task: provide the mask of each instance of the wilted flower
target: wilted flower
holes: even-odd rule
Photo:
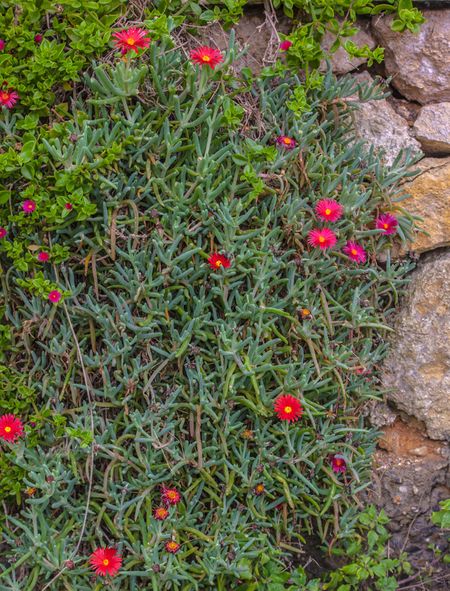
[[[216,69],[214,68],[223,61],[223,57],[221,52],[217,49],[206,46],[201,46],[191,51],[190,54],[191,60],[195,63],[202,66],[208,66],[212,69]]]
[[[296,141],[292,138],[283,135],[276,138],[276,144],[288,150],[293,150],[296,146]]]
[[[345,472],[347,467],[345,459],[341,456],[339,455],[335,455],[331,458],[331,462],[332,470],[336,473],[341,473]]]

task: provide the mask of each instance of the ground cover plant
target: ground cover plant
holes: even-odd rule
[[[355,82],[328,74],[297,103],[302,80],[288,71],[268,74],[260,81],[233,71],[234,42],[226,54],[200,44],[189,52],[177,46],[169,33],[174,23],[169,17],[166,32],[155,42],[145,28],[132,23],[110,33],[115,54],[84,73],[82,92],[76,93],[66,115],[51,117],[40,129],[13,85],[3,87],[1,176],[2,180],[1,233],[3,307],[0,413],[1,589],[182,589],[325,589],[358,589],[364,580],[378,589],[395,589],[395,575],[408,566],[403,561],[383,558],[385,531],[372,510],[362,516],[358,495],[368,484],[376,433],[364,423],[364,406],[379,395],[376,370],[385,353],[386,325],[405,283],[410,263],[390,261],[391,241],[407,237],[412,223],[401,209],[399,181],[408,173],[408,158],[384,169],[378,156],[352,139],[351,97],[358,91]],[[307,580],[305,548],[310,540],[351,557],[367,552],[368,560],[356,560],[324,579]],[[362,100],[383,96],[376,86],[359,90]],[[366,545],[360,530],[372,532]]]

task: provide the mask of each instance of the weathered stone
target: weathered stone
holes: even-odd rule
[[[441,103],[426,105],[421,109],[418,117],[414,124],[413,131],[416,138],[420,143],[425,153],[434,154],[446,154],[450,153],[450,102]]]
[[[428,10],[423,11],[426,21],[421,27],[420,32],[416,34],[406,31],[401,33],[390,30],[393,17],[377,16],[373,18],[372,25],[373,31],[379,44],[385,48],[385,65],[387,73],[393,77],[392,82],[393,86],[399,90],[401,94],[410,100],[417,101],[423,104],[446,101],[450,101],[450,8],[436,11]]]
[[[400,150],[408,148],[415,152],[420,152],[420,144],[410,135],[410,129],[406,121],[399,115],[394,110],[387,100],[383,99],[359,103],[359,109],[354,114],[355,129],[357,137],[365,140],[376,148],[384,150],[385,154],[383,158],[386,164],[389,165],[396,159]],[[354,76],[362,86],[373,83],[373,78],[366,72]],[[354,101],[356,97],[349,97]]]
[[[383,386],[387,392],[387,399],[401,411],[423,422],[429,437],[433,439],[444,439],[450,437],[450,351],[448,345],[450,334],[450,251],[444,251],[437,253],[432,253],[419,262],[418,268],[412,273],[410,287],[395,324],[396,336],[393,340],[390,352],[385,362],[383,376]]]
[[[414,125],[421,108],[419,104],[400,99],[390,96],[387,100],[391,106],[392,106],[396,113],[405,119],[410,127]]]
[[[390,545],[395,554],[406,550],[408,558],[419,572],[425,572],[435,557],[431,544],[444,552],[448,549],[447,534],[431,523],[431,512],[439,509],[439,501],[449,497],[448,454],[444,444],[428,439],[416,421],[404,422],[398,418],[394,424],[384,429],[384,434],[380,442],[380,449],[375,456],[376,475],[373,481],[373,487],[369,500],[385,510],[390,519],[388,526],[392,534]],[[445,564],[441,569],[435,565],[434,574],[438,580],[436,586],[426,587],[438,591],[444,591],[445,587],[439,576],[445,573]]]
[[[330,56],[330,60],[333,72],[338,75],[346,74],[354,70],[367,61],[367,58],[350,57],[346,50],[341,46]],[[371,50],[377,45],[371,35],[362,28],[360,28],[356,34],[350,37],[345,39],[354,42],[359,48],[367,44]],[[327,53],[336,39],[336,36],[330,32],[326,32],[321,44],[322,47]],[[321,70],[326,69],[326,65],[324,61],[321,65]]]
[[[419,168],[423,171],[411,182],[405,183],[404,188],[411,196],[400,203],[409,213],[421,217],[424,221],[418,221],[417,225],[421,232],[416,233],[410,248],[419,253],[445,246],[450,245],[450,158],[441,159],[435,158],[425,158],[419,164]]]

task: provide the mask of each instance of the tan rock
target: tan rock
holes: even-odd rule
[[[411,243],[411,249],[419,253],[445,246],[450,245],[450,158],[441,159],[435,158],[425,158],[420,163],[419,167],[423,172],[412,181],[404,185],[405,191],[411,195],[399,204],[409,212],[424,219],[417,222],[418,228],[428,233],[418,232]]]
[[[342,46],[337,49],[337,51],[330,55],[330,60],[333,72],[338,75],[345,74],[354,70],[367,61],[365,58],[350,57],[346,50]],[[353,42],[359,47],[366,45],[368,45],[371,50],[377,45],[369,33],[360,28],[356,34],[345,39],[344,41],[349,40]],[[335,35],[327,31],[321,43],[322,47],[327,53],[336,39]],[[321,66],[322,70],[326,69],[325,62]]]
[[[446,154],[450,153],[450,102],[446,102],[427,105],[421,108],[419,115],[414,124],[413,131],[416,138],[420,143],[425,153],[430,154]]]
[[[398,115],[386,99],[358,103],[358,110],[353,113],[356,137],[365,140],[376,149],[384,151],[383,161],[388,165],[392,164],[402,149],[408,148],[414,152],[420,152],[420,144],[411,135],[408,123],[404,118]],[[362,85],[370,85],[375,80],[366,72],[355,75],[355,79]],[[355,97],[350,97],[350,100],[355,101]]]
[[[385,64],[387,73],[393,77],[392,83],[406,98],[425,104],[435,102],[450,101],[450,8],[439,10],[423,10],[426,21],[421,27],[420,32],[416,34],[406,31],[401,33],[390,30],[393,17],[377,16],[373,18],[372,27],[375,37],[381,46],[385,47]]]
[[[436,253],[432,253],[419,262],[418,268],[412,273],[408,292],[394,327],[396,334],[391,345],[391,349],[384,366],[383,383],[388,401],[401,411],[424,423],[429,438],[441,440],[450,437],[450,351],[448,345],[450,334],[450,251],[444,251]],[[413,448],[421,446],[414,442]]]

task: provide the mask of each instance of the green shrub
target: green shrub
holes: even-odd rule
[[[355,93],[355,82],[326,75],[321,86],[307,94],[309,112],[300,116],[287,106],[300,83],[298,79],[235,80],[224,67],[214,72],[199,70],[161,40],[143,59],[96,66],[86,81],[92,93],[75,105],[74,117],[43,129],[30,165],[31,175],[14,164],[7,203],[1,210],[10,234],[2,243],[3,257],[16,262],[5,279],[6,317],[10,320],[12,349],[7,360],[33,383],[41,408],[32,443],[8,444],[13,465],[23,471],[25,486],[36,490],[3,529],[1,586],[6,589],[92,589],[87,558],[95,547],[117,545],[125,564],[116,578],[119,589],[204,589],[255,588],[268,562],[287,565],[301,554],[305,538],[315,534],[325,545],[346,529],[357,494],[367,486],[376,433],[365,426],[362,407],[378,395],[376,369],[385,354],[386,320],[394,309],[411,264],[390,261],[390,240],[373,227],[375,218],[384,210],[397,211],[400,235],[408,234],[412,222],[400,212],[398,181],[407,174],[408,162],[397,161],[392,169],[385,169],[376,155],[352,140],[350,105],[342,99]],[[321,197],[338,198],[346,213],[334,226],[339,242],[330,252],[307,247],[308,232],[318,224],[313,208]],[[304,406],[303,418],[290,426],[274,417],[273,402],[282,392],[296,396]],[[153,511],[161,502],[161,486],[176,486],[183,498],[165,522],[155,521]],[[368,263],[355,265],[341,251],[349,238],[365,244]],[[22,116],[16,113],[2,122],[6,147],[12,148]],[[55,258],[38,270],[27,254],[32,246],[46,247]],[[206,260],[213,252],[228,254],[231,268],[211,270]],[[274,145],[282,133],[296,139],[297,147],[289,152]],[[21,201],[33,195],[38,207],[32,215],[19,214]],[[337,453],[346,460],[347,472],[336,474],[329,459]],[[48,290],[57,287],[65,296],[57,306],[47,302]],[[163,547],[172,537],[182,545],[174,557]],[[25,324],[31,348],[21,346],[20,331]],[[376,87],[362,91],[365,100],[377,96]],[[63,209],[69,198],[74,209]]]

